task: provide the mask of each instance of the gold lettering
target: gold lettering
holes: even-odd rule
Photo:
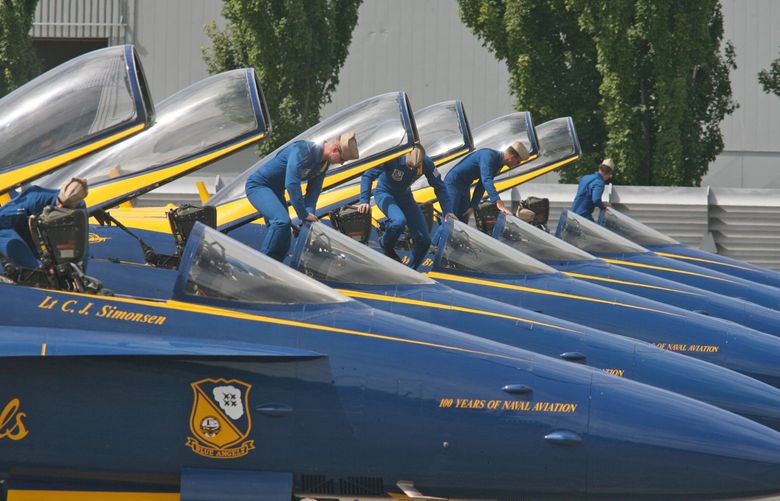
[[[100,318],[108,316],[110,313],[114,308],[113,306],[109,305],[104,305],[101,309],[101,311],[94,316],[99,317],[101,317]]]
[[[442,408],[448,408],[452,407],[453,403],[453,399],[448,399],[442,398],[439,403],[439,407]]]
[[[76,309],[71,306],[77,304],[77,300],[69,300],[64,302],[63,302],[61,306],[61,311],[68,313],[74,313]]]
[[[93,305],[95,303],[89,302],[85,307],[78,311],[78,314],[81,315],[88,315],[89,308],[90,309]]]
[[[12,399],[0,413],[0,439],[7,438],[16,441],[21,440],[27,436],[29,432],[25,426],[23,420],[27,414],[23,412],[19,412],[20,404],[19,399]]]
[[[609,374],[614,375],[619,377],[623,377],[624,375],[625,370],[619,369],[604,368],[603,371]]]
[[[51,296],[46,296],[42,302],[38,305],[38,308],[45,309],[52,309],[58,302],[57,300],[53,300]]]

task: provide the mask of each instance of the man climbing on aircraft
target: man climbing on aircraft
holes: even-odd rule
[[[454,216],[451,212],[451,205],[449,197],[440,175],[431,158],[426,155],[423,147],[418,145],[408,154],[392,160],[366,171],[362,176],[360,202],[358,206],[358,213],[368,213],[373,181],[378,179],[374,195],[377,205],[387,217],[385,232],[379,242],[385,254],[393,259],[400,260],[394,249],[395,245],[407,225],[413,240],[412,258],[408,265],[415,270],[422,262],[430,247],[431,237],[422,212],[413,197],[410,186],[421,174],[425,176],[438,197],[442,210],[447,217]]]
[[[23,191],[15,198],[0,208],[0,230],[14,230],[24,241],[32,252],[34,245],[28,222],[30,216],[41,214],[46,206],[54,206],[62,208],[75,209],[85,207],[84,200],[88,193],[88,185],[85,179],[73,177],[62,186],[60,190],[48,189],[33,185]],[[0,242],[7,242],[15,236],[12,232],[11,235],[6,234],[0,237]]]
[[[497,209],[511,216],[511,211],[507,208],[494,187],[494,178],[504,165],[513,168],[529,158],[528,150],[521,141],[516,140],[502,152],[496,150],[485,148],[477,150],[471,153],[458,163],[445,177],[445,184],[449,197],[452,202],[452,212],[462,221],[467,223],[472,212],[476,210],[486,190],[490,201],[496,203]],[[473,195],[469,202],[469,195],[471,184],[478,179]]]
[[[597,171],[591,174],[583,176],[580,180],[577,192],[570,209],[575,213],[585,217],[593,221],[592,213],[597,206],[601,211],[611,206],[608,202],[602,202],[601,198],[605,187],[605,183],[612,178],[615,167],[613,160],[607,157],[599,166]]]
[[[289,249],[291,241],[291,222],[284,196],[286,188],[291,203],[300,221],[318,221],[314,212],[326,173],[331,164],[339,164],[359,157],[355,133],[351,132],[340,135],[337,139],[320,144],[303,140],[294,142],[277,153],[275,157],[251,175],[246,182],[246,194],[251,203],[265,219],[268,227],[268,232],[261,246],[260,251],[279,261],[284,259]],[[301,184],[307,181],[306,196],[302,195]]]

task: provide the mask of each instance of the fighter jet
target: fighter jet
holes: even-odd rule
[[[631,241],[648,249],[661,256],[692,263],[698,266],[714,270],[755,282],[776,287],[780,286],[780,274],[776,271],[765,268],[717,254],[687,246],[613,208],[609,208],[599,214],[599,224]]]
[[[746,300],[775,310],[780,309],[780,289],[702,267],[686,262],[662,256],[626,239],[604,227],[575,214],[565,209],[561,214],[555,236],[600,258],[609,263],[614,264],[721,294]]]
[[[140,60],[133,45],[111,47],[91,52],[64,63],[34,79],[0,99],[0,176],[0,194],[53,171],[67,163],[127,138],[149,127],[154,120],[154,107],[149,96]]]
[[[737,298],[725,296],[684,284],[608,263],[516,217],[498,213],[492,235],[504,243],[572,277],[707,315],[730,320],[751,328],[774,335],[780,335],[780,315],[777,311]]]
[[[255,499],[259,491],[268,499],[333,498],[490,499],[527,496],[560,499],[698,499],[780,493],[780,434],[754,422],[677,394],[371,308],[326,287],[201,224],[194,224],[177,271],[144,266],[136,268],[172,278],[173,288],[166,297],[111,295],[78,269],[87,243],[84,212],[53,210],[34,222],[48,264],[41,274],[9,274],[0,288],[6,313],[0,322],[0,373],[6,383],[0,391],[0,492],[11,499],[32,497],[96,499],[143,494],[148,499]],[[61,281],[40,284],[52,270]]]

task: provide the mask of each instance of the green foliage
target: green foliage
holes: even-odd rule
[[[211,48],[203,50],[208,70],[213,73],[244,67],[254,67],[262,84],[275,131],[260,148],[263,153],[269,152],[319,121],[320,106],[331,101],[330,97],[338,82],[338,74],[347,56],[353,29],[357,22],[357,12],[362,0],[223,0],[222,14],[227,21],[226,29],[220,31],[214,22],[206,28],[213,44]]]
[[[769,70],[763,69],[758,75],[758,79],[763,88],[766,93],[773,93],[780,97],[780,56],[771,63]]]
[[[29,34],[31,29],[35,10],[38,0],[1,0],[0,5],[0,98],[26,82],[38,74],[40,66],[35,54]]]
[[[462,18],[501,60],[506,61],[510,74],[510,85],[518,109],[531,110],[537,122],[568,115],[573,117],[583,149],[585,161],[562,172],[562,182],[574,182],[584,173],[591,172],[604,156],[612,157],[618,164],[617,181],[626,184],[670,185],[698,185],[709,164],[724,147],[718,123],[735,109],[728,74],[735,67],[733,46],[723,43],[722,17],[718,0],[703,0],[695,2],[661,2],[646,0],[459,0]]]

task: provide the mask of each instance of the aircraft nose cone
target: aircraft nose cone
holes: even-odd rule
[[[780,492],[780,433],[743,417],[677,394],[647,386],[640,392],[619,380],[611,381],[594,378],[589,429],[585,441],[589,456],[588,491],[593,495],[606,496],[628,492],[636,493],[632,498],[681,499],[714,499],[766,495]]]

